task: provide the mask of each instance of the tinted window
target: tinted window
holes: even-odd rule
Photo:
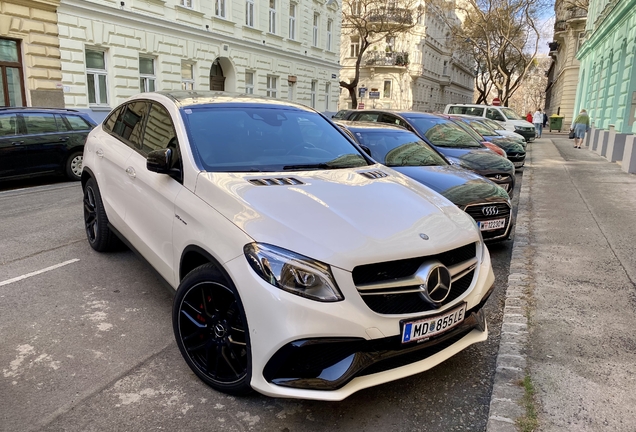
[[[352,167],[368,165],[367,161],[353,145],[333,126],[318,114],[308,111],[263,107],[204,107],[187,107],[182,113],[193,149],[199,156],[204,170],[211,171],[272,171]]]
[[[16,114],[5,114],[0,116],[0,137],[5,136],[9,136],[18,135],[18,125],[17,118]]]
[[[395,116],[384,114],[381,119],[381,122],[386,123],[402,126],[406,126],[406,123],[402,120]]]
[[[469,115],[483,117],[484,109],[483,107],[477,107],[455,106],[450,106],[448,113],[451,114],[456,114]]]
[[[88,130],[92,129],[92,126],[85,120],[81,117],[76,115],[65,115],[65,117],[68,122],[73,130],[78,131],[84,130]]]
[[[377,113],[361,113],[356,116],[355,120],[358,121],[364,121],[377,122],[381,114]]]
[[[122,107],[119,107],[113,111],[107,118],[103,123],[103,128],[108,131],[112,131],[117,120],[122,110]]]
[[[61,115],[56,114],[55,117],[55,119],[58,131],[68,131],[71,129],[70,128],[63,119]]]
[[[138,101],[127,104],[121,116],[117,120],[113,128],[113,133],[125,140],[133,144],[136,149],[141,149],[141,137],[143,130],[144,121],[148,110],[148,103],[144,101]]]
[[[145,129],[142,148],[142,152],[146,154],[155,150],[171,147],[176,147],[176,135],[174,126],[170,116],[165,108],[157,104],[153,103],[150,111]]]
[[[501,113],[497,110],[492,108],[488,108],[486,116],[490,119],[500,121],[505,121],[505,119]]]
[[[58,131],[56,122],[54,114],[30,114],[24,113],[22,115],[26,126],[27,134],[53,133]]]
[[[459,126],[449,120],[435,117],[407,117],[407,120],[416,128],[418,132],[426,137],[433,145],[443,147],[454,147],[458,148],[475,147],[481,147],[481,144]]]
[[[447,165],[446,161],[433,149],[427,144],[422,141],[414,134],[408,131],[390,130],[364,130],[354,132],[357,141],[371,150],[371,154],[374,159],[388,166],[417,166],[440,165]]]

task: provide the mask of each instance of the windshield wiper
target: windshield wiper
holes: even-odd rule
[[[283,170],[287,170],[308,169],[327,169],[331,168],[331,166],[325,163],[316,163],[314,164],[305,164],[289,165],[283,166]]]

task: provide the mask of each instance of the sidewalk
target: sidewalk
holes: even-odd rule
[[[512,339],[526,343],[515,362],[519,365],[517,378],[525,367],[535,386],[540,431],[636,431],[636,176],[622,172],[619,166],[585,149],[574,149],[567,135],[544,133],[543,138],[529,144],[517,219],[519,228],[515,236],[511,274],[517,271],[519,284],[509,281],[507,305],[516,305],[515,292],[527,303],[527,326],[507,327]],[[515,430],[507,419],[516,418],[522,406],[492,402],[488,431]],[[501,386],[501,377],[506,375],[504,346],[507,321],[504,317],[498,371],[493,392],[493,401],[514,400],[498,397],[505,385]]]

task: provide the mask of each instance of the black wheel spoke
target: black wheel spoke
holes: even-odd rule
[[[186,342],[196,337],[200,337],[200,336],[205,334],[205,328],[197,328],[195,331],[188,335],[183,337],[183,341]],[[196,347],[191,347],[187,349],[190,350],[195,350],[198,348]],[[207,338],[205,342],[204,344],[207,343]]]
[[[189,302],[188,301],[184,301],[183,304],[189,307],[190,309],[198,314],[203,315],[205,312],[198,309],[193,305]]]
[[[240,377],[240,374],[237,372],[232,364],[232,362],[227,357],[224,350],[221,350],[222,356],[226,363],[232,371],[236,377]]]
[[[190,322],[199,328],[205,328],[208,326],[205,324],[203,324],[199,322],[193,317],[190,314],[183,310],[181,310],[182,315],[186,316]]]

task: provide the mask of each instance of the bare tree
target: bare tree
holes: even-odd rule
[[[432,0],[431,7],[437,10],[449,26],[457,48],[472,53],[478,68],[476,83],[480,100],[485,101],[492,86],[502,104],[507,106],[510,98],[519,87],[529,71],[538,52],[541,35],[539,14],[549,6],[544,0],[462,0],[457,2],[444,0]],[[459,24],[447,18],[452,8],[463,18],[463,22]]]
[[[349,48],[351,57],[355,57],[355,70],[353,78],[348,81],[340,81],[340,86],[347,89],[351,98],[353,108],[357,106],[357,88],[360,77],[360,68],[363,57],[368,48],[375,43],[407,33],[417,25],[424,11],[420,0],[398,0],[390,3],[385,0],[344,0],[342,7],[342,33],[358,41]],[[347,49],[346,45],[343,49]]]

